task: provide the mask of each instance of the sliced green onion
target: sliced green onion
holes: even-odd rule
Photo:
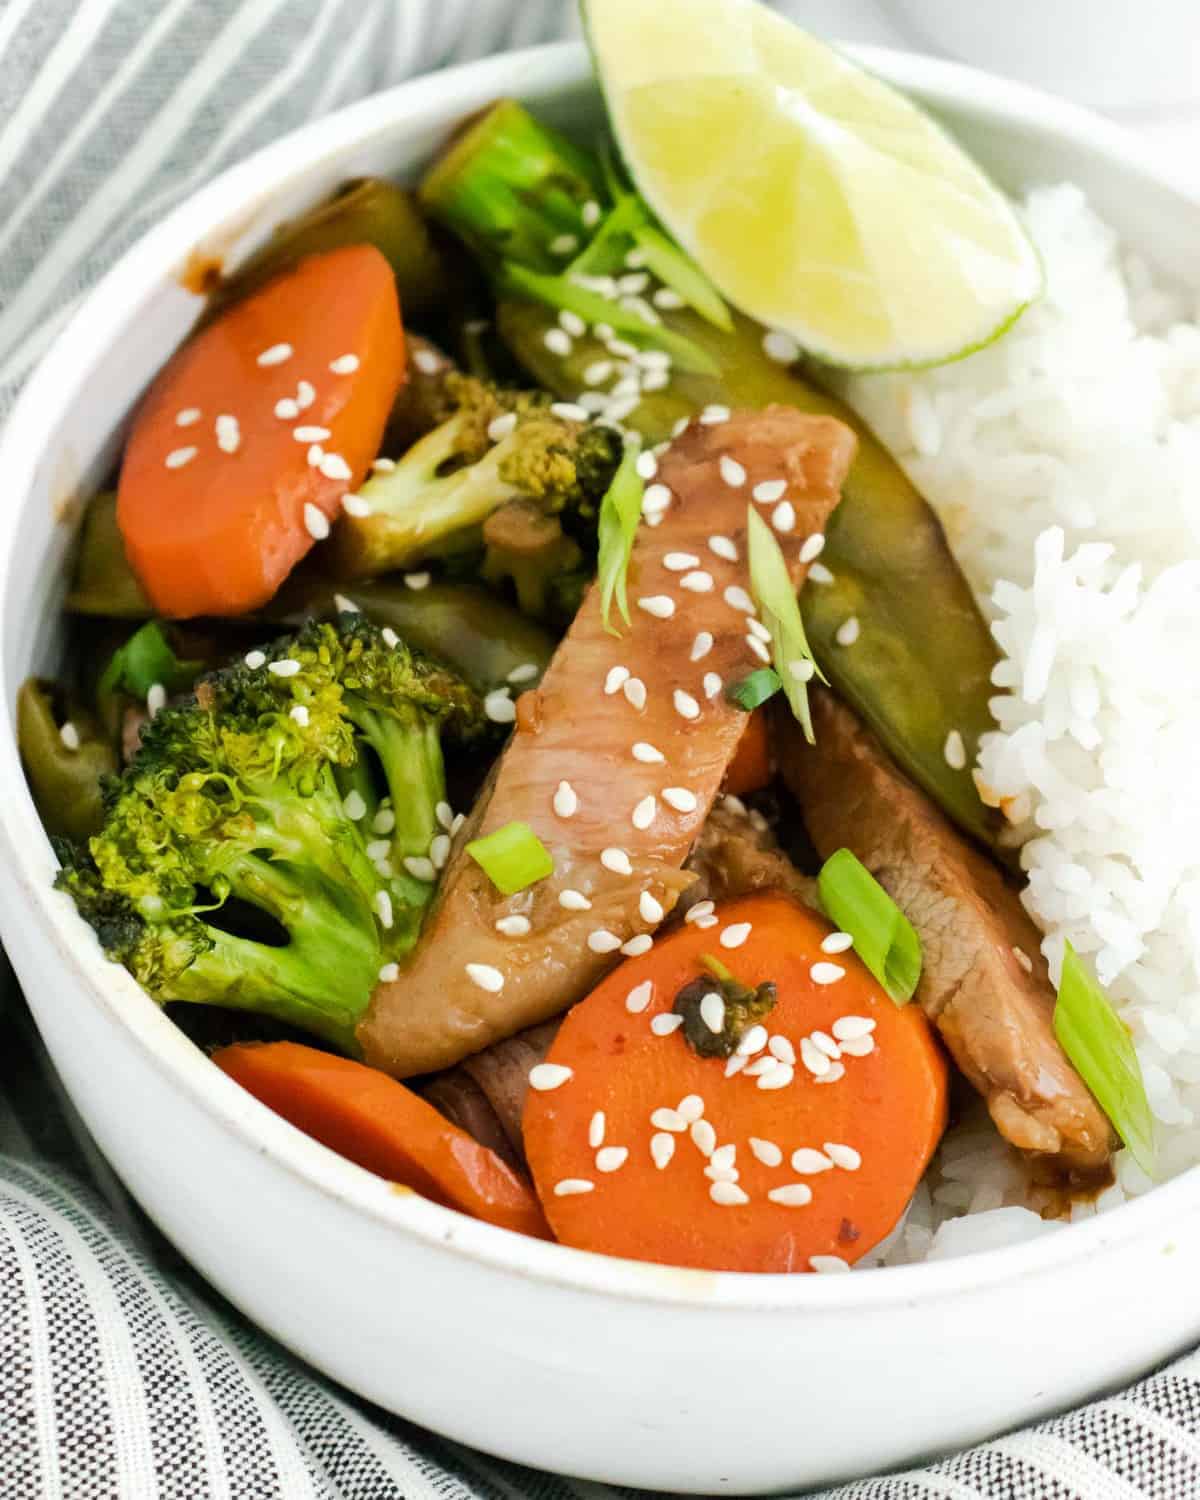
[[[466,844],[466,850],[502,894],[511,896],[553,873],[555,864],[549,852],[526,822],[513,821],[485,836]]]
[[[773,668],[761,668],[752,672],[728,688],[726,692],[727,698],[748,712],[753,711],[781,690],[782,683],[778,674]]]
[[[144,699],[154,685],[159,683],[168,694],[191,687],[202,666],[200,661],[184,661],[177,657],[160,622],[150,621],[144,625],[112,656],[99,681],[97,689],[99,696],[106,697],[120,691],[138,699]]]
[[[605,274],[618,268],[622,263],[624,251],[619,242],[622,238],[631,239],[636,228],[646,218],[646,208],[635,195],[624,193],[615,201],[615,205],[600,222],[590,240],[568,266],[563,274],[569,277],[573,273]]]
[[[653,224],[643,223],[633,229],[633,238],[643,254],[647,266],[664,284],[672,289],[704,319],[725,332],[732,331],[733,323],[729,309],[717,289],[688,255],[671,239]]]
[[[747,513],[748,560],[751,585],[764,624],[771,633],[775,668],[794,715],[801,725],[810,744],[814,739],[806,683],[815,675],[825,680],[814,660],[808,643],[791,577],[778,542],[768,524],[751,505]]]
[[[896,1004],[901,1007],[912,999],[922,971],[921,945],[914,929],[888,894],[850,850],[843,847],[823,864],[817,880],[821,902],[831,920],[854,939],[854,950]]]
[[[620,634],[608,621],[614,599],[626,625],[630,624],[626,587],[627,570],[641,514],[644,491],[644,484],[636,469],[639,447],[635,441],[626,444],[622,460],[601,502],[598,523],[598,552],[597,575],[601,593],[602,623],[611,634]]]
[[[577,285],[562,275],[543,274],[509,261],[503,264],[497,281],[501,291],[557,309],[573,311],[589,325],[604,323],[619,332],[665,351],[678,369],[692,373],[716,376],[721,372],[715,360],[690,339],[648,321],[639,314],[598,293]]]
[[[1155,1154],[1154,1125],[1138,1060],[1129,1031],[1118,1016],[1104,992],[1067,941],[1053,1020],[1055,1033],[1066,1054],[1138,1164],[1149,1175],[1154,1176]]]

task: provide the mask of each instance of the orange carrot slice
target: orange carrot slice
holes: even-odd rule
[[[767,714],[762,707],[750,714],[733,758],[728,767],[722,786],[724,793],[743,796],[762,789],[770,782],[772,773]]]
[[[768,1272],[807,1271],[814,1255],[855,1262],[892,1230],[921,1177],[946,1123],[947,1066],[918,1006],[896,1007],[852,952],[826,953],[820,945],[833,931],[822,918],[784,896],[770,893],[727,904],[707,931],[690,924],[657,942],[649,954],[626,962],[567,1015],[546,1060],[550,1071],[534,1073],[524,1117],[525,1147],[536,1186],[557,1239],[572,1246],[635,1259],[706,1269]],[[714,954],[748,987],[774,980],[778,1001],[763,1023],[770,1040],[732,1077],[724,1059],[698,1056],[679,1028],[663,1036],[678,991],[701,974],[704,954]]]
[[[176,617],[241,614],[264,604],[337,513],[342,496],[360,483],[377,453],[385,422],[405,373],[403,335],[393,273],[378,248],[362,244],[311,257],[221,315],[181,348],[156,379],[137,414],[124,456],[118,491],[118,521],[129,560],[159,614]]]
[[[437,1202],[503,1228],[540,1238],[549,1238],[544,1216],[531,1189],[495,1154],[441,1116],[433,1107],[397,1081],[363,1064],[297,1043],[235,1044],[213,1054],[215,1064],[274,1111],[313,1138],[361,1166]]]

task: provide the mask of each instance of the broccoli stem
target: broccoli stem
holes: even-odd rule
[[[552,129],[537,121],[515,101],[505,100],[489,109],[452,144],[421,183],[420,199],[428,211],[456,231],[486,262],[501,256],[540,270],[561,270],[572,247],[558,255],[549,247],[562,236],[584,237],[583,207],[588,201],[606,201],[601,171],[595,158]]]

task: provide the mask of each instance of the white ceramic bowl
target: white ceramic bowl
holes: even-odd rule
[[[837,1277],[711,1274],[609,1260],[510,1235],[397,1191],[302,1136],[216,1071],[120,969],[107,963],[67,899],[50,889],[55,865],[19,769],[10,710],[19,680],[57,658],[64,577],[80,503],[111,467],[129,409],[198,310],[175,276],[192,251],[239,252],[351,174],[413,172],[459,118],[503,93],[515,93],[556,120],[595,120],[598,108],[582,49],[565,45],[485,61],[399,87],[295,133],[219,178],[146,237],[93,293],[28,385],[3,438],[4,507],[0,511],[0,926],[49,1048],[88,1127],[143,1206],[209,1279],[269,1332],[353,1390],[403,1415],[501,1456],[598,1479],[672,1489],[740,1493],[799,1486],[874,1471],[992,1434],[1131,1377],[1199,1335],[1200,1174],[1193,1172],[1120,1211],[1023,1245],[952,1261]],[[1200,207],[1163,179],[1120,132],[1074,109],[982,74],[897,53],[862,52],[868,64],[942,113],[979,159],[1008,187],[1067,177],[1083,183],[1109,220],[1167,270],[1195,277]]]

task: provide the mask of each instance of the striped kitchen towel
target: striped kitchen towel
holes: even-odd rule
[[[525,1496],[548,1500],[617,1500],[617,1492],[519,1469],[456,1446],[350,1398],[258,1333],[197,1278],[138,1213],[72,1112],[8,975],[0,1013],[0,1500],[252,1500],[489,1500]],[[577,23],[569,0],[0,0],[0,414],[89,286],[146,228],[211,175],[282,132],[416,71],[570,33]],[[865,1479],[830,1492],[826,1500],[1191,1500],[1200,1495],[1200,1359],[1193,1354],[1115,1397],[904,1475]]]

